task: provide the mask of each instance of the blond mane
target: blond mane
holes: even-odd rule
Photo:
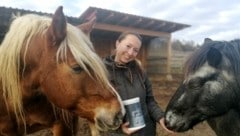
[[[12,23],[9,30],[6,35],[0,47],[0,85],[2,85],[2,90],[3,96],[9,111],[13,111],[15,113],[16,119],[18,122],[22,120],[25,123],[22,101],[22,94],[20,81],[23,71],[20,71],[20,59],[22,57],[24,64],[22,64],[25,68],[25,55],[26,57],[28,47],[32,37],[37,34],[45,34],[47,29],[51,23],[51,18],[35,15],[30,14],[16,18]],[[99,57],[93,50],[93,46],[89,39],[77,28],[67,23],[67,36],[61,44],[57,52],[57,61],[60,59],[66,59],[67,57],[66,52],[69,48],[74,57],[81,67],[90,75],[95,78],[102,83],[104,87],[108,88],[112,88],[108,80],[106,70],[102,61]],[[24,51],[24,56],[19,56],[22,49]],[[21,48],[25,46],[25,50]],[[90,68],[91,72],[87,69]]]

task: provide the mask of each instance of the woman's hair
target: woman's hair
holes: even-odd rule
[[[142,43],[142,38],[138,33],[134,32],[130,32],[126,31],[128,32],[124,32],[118,37],[117,41],[121,42],[122,40],[126,38],[127,35],[132,35],[136,36]]]

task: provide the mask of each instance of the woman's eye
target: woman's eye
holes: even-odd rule
[[[135,49],[134,48],[134,52],[137,53],[139,52],[139,50]]]
[[[78,65],[76,65],[72,67],[72,69],[75,73],[79,73],[84,70]]]

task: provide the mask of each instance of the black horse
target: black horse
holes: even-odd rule
[[[185,66],[184,79],[171,99],[167,107],[165,115],[165,123],[168,128],[174,131],[181,132],[186,131],[192,128],[197,124],[205,120],[207,120],[209,124],[218,136],[240,136],[240,40],[226,41],[213,41],[210,39],[205,39],[204,44],[197,50],[192,55],[186,62]]]

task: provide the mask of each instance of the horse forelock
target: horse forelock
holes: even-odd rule
[[[232,69],[233,73],[236,77],[236,78],[238,81],[239,84],[240,82],[240,75],[239,77],[240,73],[240,40],[238,39],[228,42],[227,43],[224,47],[223,52],[227,59],[228,59]]]
[[[209,49],[209,45],[202,45],[202,47],[197,50],[193,53],[191,55],[186,62],[184,66],[185,77],[189,76],[190,74],[194,72],[206,62],[206,55]]]
[[[185,72],[185,76],[187,76],[192,73],[193,73],[206,63],[207,59],[207,54],[211,47],[218,49],[226,59],[228,59],[230,65],[234,66],[233,72],[235,73],[240,71],[240,64],[238,63],[240,58],[240,45],[234,45],[230,42],[222,41],[211,41],[213,42],[208,42],[206,43],[192,54],[186,62],[184,66]],[[239,47],[236,47],[237,46]],[[226,64],[227,66],[227,63]]]
[[[57,52],[57,60],[59,60],[59,58],[63,59],[67,59],[67,57],[66,52],[68,48],[77,62],[92,78],[96,78],[98,82],[102,83],[103,87],[107,88],[109,90],[113,90],[111,85],[108,79],[108,73],[105,67],[105,66],[100,58],[94,50],[93,46],[91,42],[87,36],[81,31],[77,28],[71,25],[72,24],[67,24],[67,36],[61,44]]]
[[[24,56],[21,56],[20,57],[20,53],[24,45],[25,49],[24,53],[26,56],[27,49],[29,45],[29,43],[32,37],[33,36],[37,33],[41,32],[50,24],[50,19],[41,17],[42,16],[34,15],[26,15],[24,16],[18,17],[11,23],[9,31],[7,32],[3,41],[0,48],[0,63],[1,67],[0,72],[0,79],[2,86],[3,94],[5,101],[11,100],[11,104],[9,105],[14,109],[12,109],[15,113],[17,121],[24,120],[24,116],[22,104],[22,96],[21,91],[20,78],[22,71],[20,71],[20,63],[21,57],[24,59]]]

